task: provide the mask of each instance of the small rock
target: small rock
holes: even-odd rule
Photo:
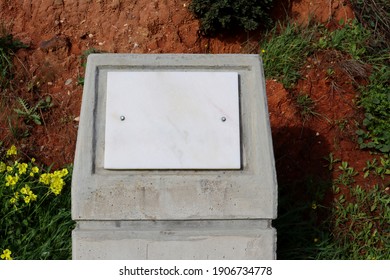
[[[93,38],[93,34],[89,34],[88,36],[89,38]]]
[[[79,122],[80,120],[80,116],[77,117],[76,118],[75,116],[74,121]]]
[[[49,40],[43,41],[39,44],[40,49],[46,52],[59,50],[60,49],[64,49],[68,50],[71,46],[71,43],[68,37],[64,36],[55,36]]]
[[[64,4],[63,0],[54,0],[54,4],[53,2],[54,6],[57,6],[64,5]]]
[[[71,84],[73,80],[70,78],[65,81],[65,85],[67,86]]]

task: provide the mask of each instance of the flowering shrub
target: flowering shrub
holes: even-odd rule
[[[70,189],[65,187],[69,186],[70,173],[67,167],[50,173],[36,165],[34,158],[27,162],[19,162],[18,153],[16,146],[12,146],[2,155],[0,152],[0,245],[1,259],[61,259],[70,257],[70,235],[73,225],[70,216]],[[63,194],[64,187],[68,190]],[[68,236],[64,240],[63,235]]]

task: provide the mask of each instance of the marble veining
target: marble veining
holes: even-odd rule
[[[239,169],[241,164],[238,72],[198,72],[194,71],[182,72],[151,72],[113,71],[107,73],[106,115],[104,156],[104,168],[109,169]]]

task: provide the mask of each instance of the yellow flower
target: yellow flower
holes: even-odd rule
[[[2,260],[3,259],[8,260],[12,260],[11,254],[13,253],[8,249],[4,249],[6,250],[3,250],[3,254],[0,256]]]
[[[23,187],[20,191],[21,193],[27,195],[25,194],[29,194],[27,193],[31,190],[30,189],[26,184],[25,187]]]
[[[69,171],[65,168],[61,170],[61,173],[63,177],[67,175],[68,175]]]
[[[21,193],[25,195],[24,198],[25,203],[28,204],[32,201],[35,201],[37,197],[31,190],[29,186],[28,185],[24,185],[26,186],[24,187],[20,190]]]
[[[12,172],[13,171],[13,167],[11,166],[7,166],[6,168],[7,172]]]
[[[13,186],[17,183],[19,178],[18,175],[13,176],[9,175],[7,175],[6,178],[6,186]]]
[[[313,242],[314,240],[314,243],[316,243],[320,240],[318,238],[314,238]]]
[[[313,210],[317,209],[317,204],[314,202],[313,202],[311,207],[312,207]]]
[[[61,178],[67,175],[68,174],[68,170],[65,168],[59,171],[56,171],[52,174],[55,176],[57,176]]]
[[[33,163],[37,160],[35,158],[31,158],[31,162]]]
[[[0,173],[3,173],[6,169],[6,164],[4,162],[0,162]]]
[[[41,175],[39,179],[39,182],[44,183],[42,184],[49,185],[50,183],[51,178],[50,174],[46,173],[45,173],[41,174]]]
[[[36,195],[31,192],[30,194],[30,198],[33,202],[34,201],[37,199],[37,195]]]
[[[21,175],[25,173],[26,173],[28,165],[25,163],[17,163],[17,167],[20,175],[21,173]]]
[[[30,177],[34,177],[34,173],[35,174],[39,172],[39,168],[35,166],[31,168],[31,172],[29,174]]]
[[[262,48],[261,52],[264,53],[267,51],[263,49]]]
[[[10,149],[7,150],[6,155],[8,157],[13,155],[17,155],[17,150],[15,146],[13,144],[10,148]]]
[[[63,179],[61,177],[57,176],[53,176],[52,179],[50,186],[50,190],[56,195],[60,194],[64,185],[65,184]]]
[[[25,203],[28,204],[29,204],[31,198],[29,197],[31,196],[25,196],[24,199]]]
[[[10,199],[10,203],[12,204],[16,204],[17,200],[18,202],[19,197],[19,193],[17,192],[15,192],[13,197]]]
[[[69,172],[65,167],[64,169],[56,171],[52,173],[44,173],[40,175],[39,182],[49,186],[50,191],[54,193],[56,195],[60,194],[62,190],[65,183],[62,177],[66,176]]]

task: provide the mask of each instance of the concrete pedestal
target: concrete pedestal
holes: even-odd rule
[[[258,55],[150,55],[110,54],[95,54],[88,57],[72,184],[72,218],[78,223],[73,233],[73,259],[274,259],[276,255],[276,234],[270,223],[276,218],[277,200],[277,184],[262,65]],[[121,158],[121,164],[116,164],[115,157],[110,157],[110,165],[105,165],[107,139],[115,139],[104,134],[117,132],[107,129],[107,92],[113,88],[107,84],[107,77],[113,73],[152,72],[163,73],[174,72],[183,73],[194,72],[229,72],[238,75],[239,138],[238,149],[239,161],[235,159],[225,167],[217,161],[210,169],[191,168],[195,158],[182,168],[180,162],[161,169],[159,163],[150,165],[153,169],[137,167],[137,162],[132,162],[131,168],[126,168],[126,158]],[[219,123],[213,125],[227,124],[230,115],[217,115]],[[160,125],[175,128],[175,122],[169,119],[165,121],[162,117]],[[125,95],[130,86],[119,87]],[[207,159],[202,158],[200,166],[207,165]],[[214,110],[219,105],[217,100],[210,108]],[[124,135],[131,135],[131,122],[127,131]],[[106,166],[120,166],[120,169],[110,169]],[[186,153],[194,158],[198,153]],[[198,126],[209,124],[207,119]],[[116,112],[111,107],[110,116]],[[197,145],[204,140],[200,136]],[[125,98],[126,102],[131,102],[131,98]],[[212,145],[204,145],[210,150]],[[185,134],[180,130],[178,136]],[[223,150],[216,155],[225,154]],[[148,115],[142,120],[147,122]],[[207,134],[204,141],[208,143]],[[221,112],[228,112],[222,108]]]

